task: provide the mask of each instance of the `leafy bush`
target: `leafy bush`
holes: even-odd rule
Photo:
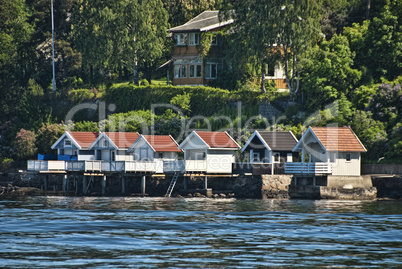
[[[21,130],[16,134],[16,138],[14,142],[14,154],[18,160],[25,160],[29,158],[33,158],[36,153],[37,149],[35,145],[36,139],[35,133],[32,131],[27,130],[23,129],[19,129]]]
[[[4,171],[3,172],[7,170],[12,166],[14,161],[12,160],[14,159],[8,158],[3,158],[1,159],[0,160],[0,171]]]

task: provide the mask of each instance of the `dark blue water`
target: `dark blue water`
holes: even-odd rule
[[[368,268],[402,268],[402,202],[394,201],[256,200],[218,199],[112,198],[30,197],[11,200],[0,200],[0,268],[207,268],[321,267]]]

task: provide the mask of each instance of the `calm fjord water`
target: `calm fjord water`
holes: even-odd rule
[[[24,197],[15,199],[0,200],[0,268],[206,268],[227,268],[310,267],[402,268],[402,201],[396,201],[258,200],[214,199],[115,198],[39,197]]]

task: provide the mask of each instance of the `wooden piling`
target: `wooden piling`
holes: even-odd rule
[[[125,186],[126,184],[125,180],[125,176],[123,174],[121,177],[122,194],[125,194],[126,193],[126,189]]]
[[[107,178],[105,174],[102,179],[102,195],[105,195],[106,191],[106,182]]]
[[[206,174],[204,177],[204,188],[205,190],[208,189],[207,176]]]
[[[63,180],[63,195],[66,195],[67,191],[67,175],[68,174],[64,175]]]
[[[144,174],[141,179],[141,194],[144,195],[145,195],[146,185],[146,177]]]
[[[86,195],[87,187],[87,178],[84,174],[83,179],[83,195]]]

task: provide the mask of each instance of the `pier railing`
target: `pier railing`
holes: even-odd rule
[[[307,175],[328,174],[332,174],[332,163],[322,163],[324,162],[308,163],[288,162],[289,163],[285,163],[285,174],[296,174]]]
[[[66,163],[65,161],[47,160],[29,160],[27,164],[27,170],[30,171],[65,171],[66,169]]]

